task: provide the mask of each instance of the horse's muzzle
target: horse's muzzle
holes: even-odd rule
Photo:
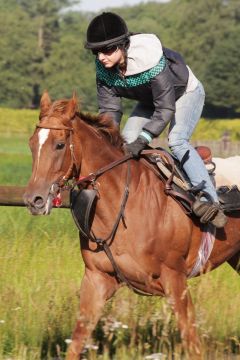
[[[26,192],[23,197],[24,201],[24,202],[31,213],[33,215],[46,215],[50,214],[51,210],[53,205],[52,204],[53,197],[52,194],[48,194],[47,198],[45,200],[44,197],[39,194],[30,194]]]

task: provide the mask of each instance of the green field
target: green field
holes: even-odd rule
[[[79,250],[78,234],[68,210],[54,209],[49,217],[32,217],[25,208],[0,207],[0,216],[0,360],[28,360],[53,359],[57,353],[63,354],[66,349],[66,339],[70,338],[72,329],[78,312],[78,293],[82,275],[84,270]],[[122,289],[107,306],[88,346],[97,345],[99,350],[90,350],[87,358],[91,360],[99,359],[106,360],[143,360],[145,356],[154,353],[164,353],[168,359],[184,359],[174,318],[164,299],[140,297],[132,293],[127,289]],[[226,264],[218,269],[198,279],[189,280],[189,284],[196,310],[197,325],[203,343],[204,359],[240,359],[240,287],[239,276]],[[0,184],[11,185],[26,185],[31,172],[31,155],[26,142],[38,118],[38,112],[26,110],[21,111],[0,109]],[[211,139],[217,139],[226,128],[231,129],[232,140],[237,140],[240,132],[240,120],[215,121],[210,123],[205,119],[199,123],[198,137],[209,136],[208,128],[212,135]]]

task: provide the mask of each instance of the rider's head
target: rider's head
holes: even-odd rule
[[[126,49],[129,43],[129,38],[130,34],[128,30],[127,26],[124,20],[118,15],[114,13],[110,12],[103,12],[103,13],[95,17],[90,23],[87,30],[87,38],[85,44],[85,48],[92,50],[93,53],[97,55],[101,53],[109,55],[113,53],[119,49]]]

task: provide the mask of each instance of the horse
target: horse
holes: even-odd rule
[[[79,360],[85,343],[95,328],[105,304],[116,292],[121,287],[127,284],[131,288],[142,294],[166,297],[175,313],[184,350],[193,358],[199,359],[202,355],[200,339],[196,329],[195,318],[195,311],[187,285],[187,280],[195,263],[201,241],[203,230],[197,218],[188,215],[174,199],[165,193],[163,183],[143,161],[125,155],[123,148],[123,140],[118,128],[111,119],[103,115],[94,115],[80,112],[76,95],[71,98],[52,101],[46,90],[41,97],[39,122],[29,141],[33,159],[32,174],[24,195],[25,204],[33,215],[48,215],[51,211],[53,198],[66,186],[66,179],[75,180],[85,189],[94,188],[98,195],[90,232],[96,234],[95,241],[84,234],[80,235],[81,254],[85,265],[85,270],[80,289],[80,314],[72,334],[72,340],[67,350],[66,360]],[[237,211],[230,214],[226,228],[216,229],[215,240],[211,254],[204,266],[195,276],[214,269],[227,261],[239,274],[240,242],[240,213]],[[106,242],[110,253],[104,251]]]

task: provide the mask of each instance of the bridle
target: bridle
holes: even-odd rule
[[[74,187],[86,183],[90,183],[94,184],[97,178],[106,172],[127,161],[132,158],[131,154],[124,155],[123,157],[99,169],[95,172],[93,172],[86,176],[78,178],[78,179],[74,176],[73,171],[74,173],[74,166],[76,169],[78,168],[76,164],[76,158],[74,152],[73,134],[74,130],[72,127],[68,127],[64,125],[60,126],[43,125],[39,124],[35,127],[40,128],[54,130],[66,130],[70,132],[70,145],[69,145],[71,156],[71,162],[69,167],[65,175],[58,179],[55,183],[60,188],[64,190],[70,190]],[[68,183],[69,180],[72,180],[72,184]]]
[[[53,130],[66,130],[70,132],[70,145],[69,145],[71,157],[71,162],[69,167],[65,175],[58,179],[54,184],[58,186],[60,188],[68,189],[67,185],[66,187],[68,180],[69,180],[73,177],[74,165],[77,169],[76,163],[76,160],[74,152],[73,135],[73,131],[75,130],[71,127],[68,127],[63,125],[61,126],[56,126],[36,124],[36,128],[50,129]]]

